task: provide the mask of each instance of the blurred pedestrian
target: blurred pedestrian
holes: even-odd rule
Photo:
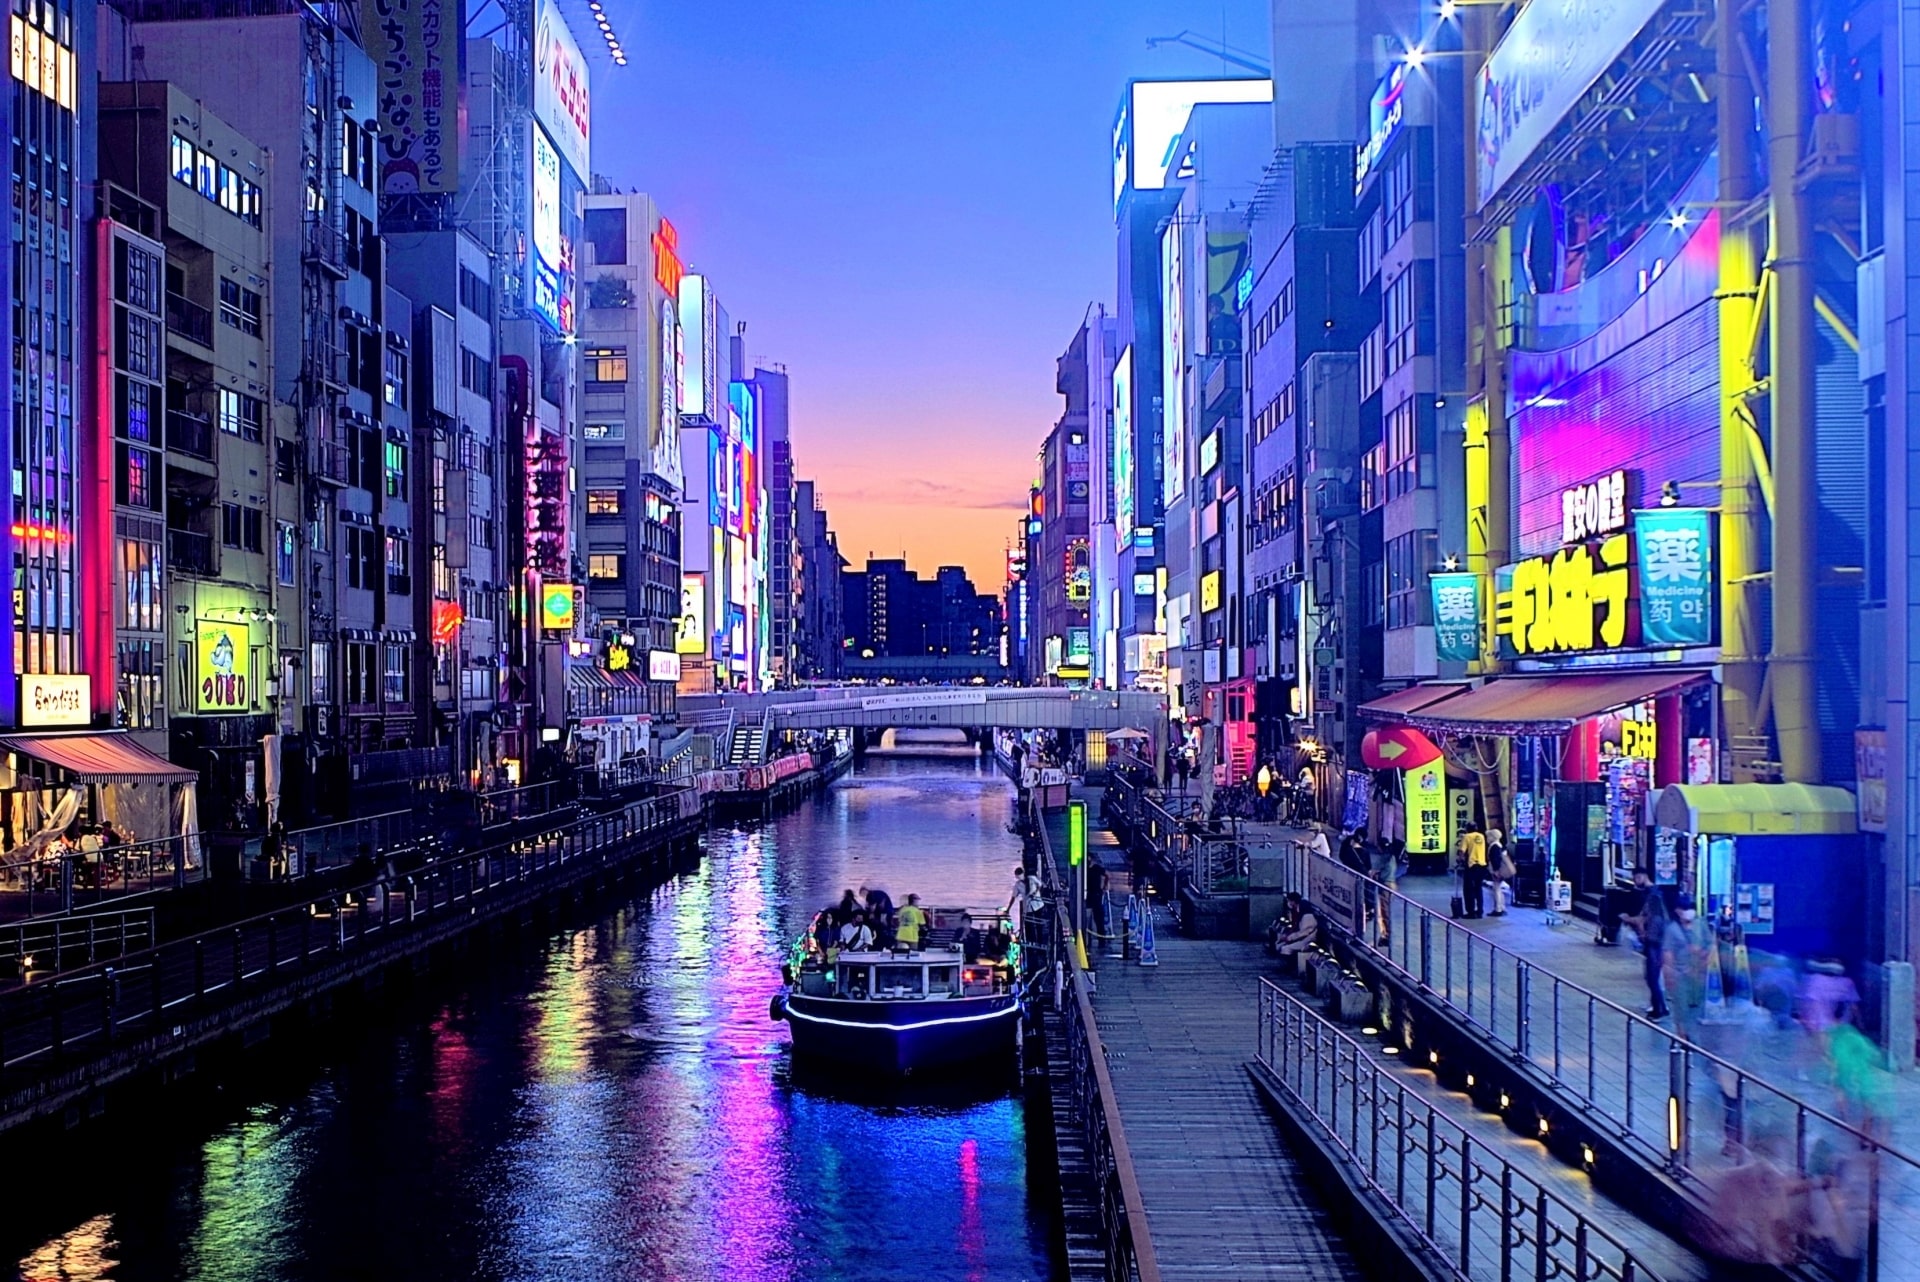
[[[1475,824],[1470,822],[1464,825],[1456,847],[1458,863],[1462,876],[1463,917],[1477,920],[1485,914],[1483,896],[1488,874],[1488,859],[1486,839]]]
[[[1647,869],[1638,867],[1634,873],[1634,885],[1641,896],[1640,905],[1633,914],[1621,919],[1635,930],[1640,940],[1643,954],[1643,975],[1649,994],[1649,1006],[1645,1013],[1650,1019],[1665,1019],[1669,1013],[1664,983],[1664,955],[1665,932],[1669,917],[1664,896],[1659,887],[1655,886]]]
[[[1677,898],[1674,914],[1667,920],[1661,943],[1664,989],[1678,1035],[1692,1039],[1704,1013],[1707,990],[1707,974],[1710,966],[1717,966],[1717,954],[1710,928],[1698,919],[1694,901],[1689,894]]]
[[[1513,896],[1513,880],[1518,870],[1504,840],[1504,835],[1499,828],[1490,828],[1486,835],[1491,901],[1490,916],[1504,916]]]

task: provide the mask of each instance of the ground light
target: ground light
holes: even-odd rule
[[[1399,1047],[1389,1044],[1382,1047],[1382,1053],[1391,1056],[1397,1056],[1400,1051]]]
[[[1581,1147],[1583,1170],[1591,1174],[1595,1164],[1595,1154],[1592,1146],[1584,1143]]]
[[[1363,1035],[1372,1036],[1377,1036],[1380,1032],[1379,1028],[1372,1026],[1367,1026],[1362,1028]]]

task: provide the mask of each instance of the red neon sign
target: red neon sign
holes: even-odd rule
[[[656,283],[669,295],[677,298],[679,288],[684,272],[684,267],[677,253],[677,232],[669,220],[662,217],[651,239]]]
[[[441,644],[450,643],[455,637],[465,617],[461,605],[455,601],[435,599],[432,606],[431,627],[432,641]]]

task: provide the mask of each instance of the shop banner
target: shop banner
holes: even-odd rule
[[[1886,833],[1887,827],[1888,786],[1884,729],[1862,729],[1855,732],[1858,825],[1862,831]]]
[[[1443,761],[1437,759],[1403,773],[1407,815],[1407,853],[1411,855],[1445,854],[1447,850],[1446,786]]]
[[[1687,647],[1711,645],[1714,636],[1712,603],[1711,512],[1699,509],[1669,508],[1635,512],[1633,524],[1639,566],[1641,641],[1647,647]]]
[[[250,637],[248,624],[203,620],[198,621],[196,641],[197,678],[195,707],[198,713],[246,713],[251,707],[248,679],[250,660]]]
[[[1470,572],[1435,573],[1430,576],[1438,660],[1469,662],[1480,658],[1481,633],[1479,576]]]
[[[1465,789],[1447,789],[1448,830],[1448,851],[1458,850],[1460,840],[1473,820],[1474,810],[1474,793]]]

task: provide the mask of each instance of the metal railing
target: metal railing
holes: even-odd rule
[[[10,964],[20,971],[53,972],[150,947],[156,942],[154,910],[148,907],[91,914],[36,919],[0,925],[0,963]]]
[[[384,941],[487,911],[484,906],[512,887],[533,885],[648,834],[682,823],[700,813],[697,795],[684,791],[635,803],[620,812],[582,819],[564,828],[423,867],[410,875],[370,882],[328,898],[291,906],[0,994],[0,1080],[51,1071],[77,1059],[102,1055],[126,1040],[180,1035],[189,1024],[264,990],[282,977],[309,973],[373,953]]]
[[[74,849],[33,853],[15,852],[0,858],[0,901],[10,917],[26,918],[61,913],[165,889],[176,888],[200,880],[206,872],[206,837],[201,835],[106,847],[93,851]]]
[[[1259,997],[1256,1057],[1280,1089],[1337,1148],[1354,1174],[1460,1279],[1570,1279],[1574,1282],[1658,1282],[1658,1274],[1576,1207],[1512,1165],[1379,1065],[1376,1050],[1339,1030],[1291,994],[1262,979]]]
[[[213,316],[211,310],[176,293],[168,292],[165,301],[166,328],[204,347],[213,347]]]
[[[286,832],[279,853],[281,867],[267,869],[269,876],[301,876],[347,866],[359,857],[389,857],[405,849],[418,835],[414,810],[396,810],[365,817],[343,820]]]
[[[1807,1100],[1743,1067],[1735,1057],[1768,1033],[1771,1016],[1755,1007],[1694,1025],[1705,1046],[1550,972],[1457,922],[1294,841],[1275,851],[1285,864],[1285,888],[1300,892],[1319,909],[1322,923],[1347,937],[1395,976],[1447,1011],[1452,1021],[1532,1072],[1547,1088],[1549,1097],[1615,1134],[1639,1156],[1696,1189],[1713,1185],[1726,1168],[1726,1154],[1763,1151],[1792,1175],[1811,1182],[1826,1178],[1834,1154],[1865,1154],[1874,1166],[1864,1278],[1879,1279],[1881,1259],[1902,1260],[1898,1276],[1920,1276],[1920,1161]]]
[[[168,569],[208,577],[218,576],[220,565],[218,546],[211,535],[196,531],[169,527],[166,532]]]
[[[165,416],[167,449],[210,461],[215,458],[214,427],[210,419],[204,416],[170,409]]]
[[[1091,1169],[1101,1226],[1107,1278],[1120,1282],[1159,1282],[1160,1276],[1144,1205],[1088,993],[1088,982],[1073,948],[1058,945],[1071,938],[1070,894],[1064,893],[1044,821],[1039,826],[1045,857],[1039,861],[1044,891],[1054,911],[1047,929],[1048,945],[1043,955],[1051,957],[1062,982],[1058,993],[1069,1064],[1070,1098],[1055,1102],[1056,1111],[1064,1105],[1069,1123],[1076,1127]]]

